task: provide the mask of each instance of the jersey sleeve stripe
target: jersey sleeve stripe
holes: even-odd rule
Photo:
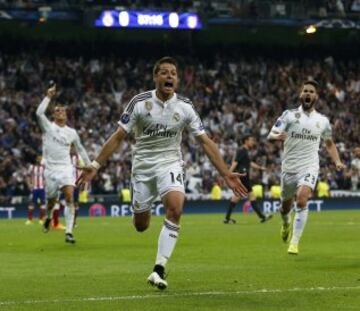
[[[125,110],[126,113],[131,114],[133,111],[136,103],[138,102],[152,97],[151,92],[145,92],[147,93],[142,93],[133,97],[134,98],[130,101]]]
[[[188,98],[181,95],[177,94],[177,98],[182,101],[189,104],[192,104],[192,101]]]

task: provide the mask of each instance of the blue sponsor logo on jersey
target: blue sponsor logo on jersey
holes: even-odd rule
[[[282,124],[281,120],[277,120],[276,124],[275,122],[275,127],[280,127]]]
[[[130,115],[126,113],[125,113],[121,116],[120,120],[123,124],[127,124],[130,120]]]

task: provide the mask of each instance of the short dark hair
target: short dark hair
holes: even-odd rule
[[[308,85],[312,85],[318,93],[319,87],[320,89],[320,84],[315,80],[308,80],[304,82],[303,86]]]
[[[250,138],[254,136],[250,134],[249,134],[247,134],[243,136],[241,140],[242,144],[243,144]]]
[[[164,56],[166,57],[163,57],[157,61],[156,62],[153,68],[153,73],[155,76],[158,72],[161,64],[168,63],[173,64],[176,68],[178,67],[178,63],[177,62],[174,58],[169,56]]]
[[[55,103],[51,103],[48,108],[48,112],[51,114],[53,114],[55,112],[56,108],[63,108],[67,109],[66,105],[61,102],[53,102]]]

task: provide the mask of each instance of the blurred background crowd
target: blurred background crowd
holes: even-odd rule
[[[171,10],[186,10],[199,13],[208,17],[233,17],[252,18],[283,17],[310,18],[315,16],[326,17],[342,17],[357,14],[360,10],[360,0],[302,0],[298,1],[294,0],[279,0],[275,1],[265,0],[174,0],[170,1],[156,0],[79,0],[0,0],[0,8],[6,8],[29,9],[48,6],[61,9],[87,8],[92,9],[97,8],[116,7],[131,10],[156,10],[160,9]]]
[[[347,169],[338,173],[323,147],[320,152],[320,180],[325,182],[333,189],[359,190],[360,156],[355,147],[360,145],[360,59],[342,60],[330,57],[309,60],[300,58],[273,58],[232,56],[225,53],[198,58],[179,56],[181,84],[178,92],[192,100],[202,119],[208,133],[219,146],[226,162],[230,164],[244,134],[253,134],[257,140],[257,148],[251,152],[254,162],[267,167],[265,171],[253,171],[251,177],[254,183],[263,185],[265,190],[279,184],[282,143],[267,143],[266,137],[275,120],[286,109],[297,108],[299,91],[303,81],[312,78],[321,83],[320,98],[316,109],[330,118],[333,128],[334,138]],[[58,101],[65,103],[68,109],[69,125],[77,129],[92,160],[108,136],[116,129],[118,120],[126,104],[135,94],[153,88],[152,67],[157,58],[137,57],[71,58],[18,53],[14,54],[1,53],[0,58],[0,195],[3,201],[18,195],[26,195],[30,192],[25,180],[29,166],[41,150],[41,133],[34,113],[45,93],[48,81],[52,79],[57,82],[59,89]],[[221,181],[194,138],[185,132],[183,136],[183,152],[186,168],[187,192],[209,193],[215,182],[222,186]],[[133,137],[129,136],[105,167],[101,169],[92,185],[92,194],[115,194],[129,185],[131,169],[131,156]]]

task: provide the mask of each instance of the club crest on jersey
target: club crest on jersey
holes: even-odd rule
[[[124,113],[124,115],[123,113],[120,119],[123,124],[127,124],[130,120],[130,115],[128,113]]]
[[[180,114],[176,112],[175,112],[173,116],[173,119],[177,122],[181,121],[180,120]]]
[[[298,112],[296,113],[295,114],[295,118],[299,119],[301,116],[302,115]]]
[[[151,111],[153,106],[152,102],[150,101],[146,101],[145,104],[145,108],[149,111]]]

